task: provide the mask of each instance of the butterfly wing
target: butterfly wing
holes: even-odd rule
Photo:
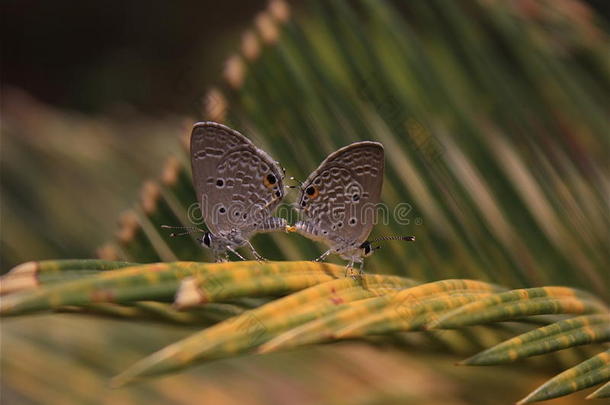
[[[236,229],[244,233],[252,233],[271,216],[272,211],[280,202],[284,195],[283,172],[277,163],[266,153],[257,147],[248,139],[238,132],[224,125],[212,122],[195,123],[191,136],[191,161],[194,185],[204,220],[213,235],[226,234]]]
[[[384,170],[384,147],[378,142],[363,141],[346,146],[329,155],[301,186],[301,193],[297,203],[303,219],[296,224],[296,231],[307,237],[327,243],[331,248],[359,246],[368,236],[375,222],[376,206],[380,200]]]

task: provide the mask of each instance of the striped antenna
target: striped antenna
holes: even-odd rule
[[[415,241],[415,237],[413,236],[408,236],[394,235],[392,236],[385,236],[372,239],[368,242],[374,243],[373,242],[387,241],[392,240]]]
[[[184,232],[176,233],[173,232],[168,236],[173,237],[182,236],[194,233],[196,233],[200,232],[205,233],[205,231],[199,228],[195,227],[179,226],[161,225],[161,228],[170,229],[179,229],[188,230]]]
[[[290,180],[298,182],[299,184],[298,186],[294,185],[287,185],[284,187],[293,189],[298,188],[302,186],[303,182],[300,181],[295,179],[296,178],[292,176],[288,178],[290,179]]]

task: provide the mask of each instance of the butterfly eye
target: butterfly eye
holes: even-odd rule
[[[203,244],[210,248],[211,245],[211,239],[209,231],[208,233],[207,231],[202,239]]]
[[[312,185],[313,186],[310,186],[305,189],[305,193],[310,199],[314,199],[318,197],[319,193],[319,191],[317,187]]]
[[[264,185],[268,188],[272,188],[277,183],[277,179],[275,175],[271,173],[264,177],[263,181]]]
[[[368,241],[366,241],[359,246],[362,250],[363,252],[363,256],[367,257],[368,256],[372,254],[373,250],[373,249],[370,242]]]

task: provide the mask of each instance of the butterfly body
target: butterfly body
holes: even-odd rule
[[[358,263],[362,261],[361,243],[355,240],[350,241],[337,236],[333,239],[330,239],[323,235],[324,230],[321,227],[306,221],[300,221],[295,224],[296,232],[312,240],[324,243],[330,246],[331,253],[340,255],[344,259]]]
[[[225,260],[227,250],[241,256],[234,250],[243,246],[249,246],[256,257],[260,258],[248,240],[256,233],[272,231],[285,228],[286,220],[272,216],[273,211],[284,197],[283,170],[267,153],[257,147],[247,138],[238,132],[224,125],[212,122],[202,122],[194,125],[191,137],[191,161],[193,181],[203,218],[209,230],[200,240],[201,245],[212,249],[217,260]]]
[[[295,231],[311,239],[325,243],[330,247],[319,259],[320,260],[332,253],[337,254],[349,261],[350,268],[355,262],[361,264],[364,257],[372,252],[369,245],[369,252],[365,251],[365,242],[375,223],[383,180],[384,164],[384,153],[383,146],[376,142],[365,141],[351,144],[338,150],[327,157],[302,185],[300,197],[297,201],[297,207],[304,218],[295,224]]]

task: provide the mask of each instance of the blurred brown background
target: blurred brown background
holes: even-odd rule
[[[92,113],[112,112],[123,107],[151,114],[160,114],[193,112],[206,86],[217,80],[223,61],[231,47],[235,48],[241,34],[241,30],[266,3],[260,0],[246,1],[203,1],[151,2],[137,1],[83,2],[62,0],[52,1],[2,1],[2,83],[23,89],[39,100],[57,107]]]

